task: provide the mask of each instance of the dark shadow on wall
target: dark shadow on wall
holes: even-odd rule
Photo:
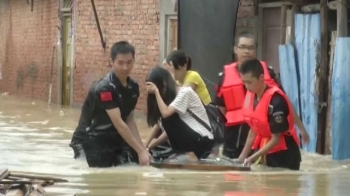
[[[239,1],[237,0],[200,0],[200,4],[198,0],[178,0],[178,48],[184,51],[192,57],[193,65],[193,69],[199,72],[206,84],[212,98],[214,98],[215,92],[215,85],[218,81],[218,73],[222,71],[223,65],[233,62],[233,51],[234,37]]]

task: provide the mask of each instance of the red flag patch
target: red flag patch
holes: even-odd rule
[[[112,93],[110,92],[101,92],[100,94],[100,98],[102,102],[112,101]]]

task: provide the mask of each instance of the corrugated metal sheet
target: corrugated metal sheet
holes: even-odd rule
[[[279,48],[279,54],[280,74],[282,86],[284,90],[295,109],[298,114],[299,115],[300,115],[299,106],[299,96],[298,83],[297,70],[296,66],[294,49],[292,45],[290,44],[286,44],[288,45],[280,45]]]
[[[310,143],[303,147],[306,151],[312,152],[316,152],[317,140],[317,115],[318,97],[316,91],[316,75],[315,71],[317,64],[317,51],[319,48],[321,36],[320,18],[320,14],[295,14],[295,42],[297,54],[299,74],[300,76],[300,90],[301,112],[302,119],[305,126],[310,136]]]
[[[337,38],[336,43],[334,60],[332,77],[331,110],[331,121],[332,149],[332,155],[333,159],[339,160],[348,159],[350,158],[350,84],[350,76],[349,78],[350,70],[350,57],[349,53],[350,49],[350,38]]]

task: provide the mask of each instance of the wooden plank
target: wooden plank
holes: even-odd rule
[[[331,138],[331,90],[332,92],[331,86],[332,74],[333,70],[334,56],[336,39],[336,35],[337,35],[336,31],[333,31],[331,35],[330,48],[330,56],[329,65],[328,84],[328,97],[327,108],[326,127],[326,131],[325,150],[325,154],[331,154],[332,151],[331,146],[332,145]]]
[[[6,195],[7,196],[29,196],[31,195],[42,196],[45,194],[35,194],[35,192],[32,194],[31,194],[34,189],[34,187],[32,185],[28,184],[21,184],[18,186],[14,187],[10,190],[9,191]]]
[[[68,182],[68,180],[59,178],[51,177],[44,176],[35,174],[27,174],[16,172],[10,172],[10,176],[13,177],[26,178],[30,179],[43,180],[47,181],[62,182]]]
[[[8,177],[9,173],[8,169],[0,169],[0,181],[7,177]]]
[[[280,32],[281,30],[280,43],[281,45],[285,44],[286,36],[286,31],[287,15],[287,6],[285,5],[284,4],[281,8],[281,25]]]
[[[21,180],[23,181],[0,181],[0,184],[41,184],[44,182],[42,181],[25,181]]]
[[[321,4],[316,3],[318,4],[314,4],[306,5],[301,7],[302,12],[307,13],[312,13],[319,12],[321,9]],[[328,9],[335,10],[337,10],[337,1],[335,0],[336,1],[328,2],[327,5]]]
[[[333,0],[335,1],[328,2],[328,5],[329,9],[334,10],[338,9],[337,8],[337,0]]]
[[[317,72],[317,87],[316,91],[318,92],[318,103],[319,101],[318,110],[318,122],[317,129],[318,127],[317,138],[317,152],[324,155],[325,147],[325,139],[326,133],[325,129],[326,125],[326,115],[327,109],[326,111],[328,93],[327,89],[328,89],[327,77],[328,73],[328,47],[329,43],[328,38],[328,11],[327,0],[321,0],[321,42],[319,59],[320,63]]]
[[[301,8],[302,12],[307,13],[312,13],[319,12],[321,8],[321,5],[319,4],[313,4],[309,5],[303,6]]]
[[[348,4],[348,0],[337,0],[337,36],[340,37],[344,37],[348,36],[348,17],[347,8]]]
[[[259,7],[264,8],[271,8],[280,7],[284,5],[290,6],[294,4],[291,3],[289,2],[271,2],[269,3],[259,3]]]
[[[15,190],[11,190],[5,195],[8,196],[24,196],[25,194],[25,192],[24,194],[22,190],[14,189]]]
[[[246,166],[242,166],[242,164],[221,165],[217,164],[207,163],[200,163],[200,162],[196,164],[190,163],[190,164],[170,163],[155,162],[151,162],[151,166],[162,169],[181,169],[188,170],[207,171],[251,171],[251,168]]]
[[[292,11],[291,26],[291,30],[290,41],[292,42],[290,42],[295,48],[295,14],[299,11],[300,7],[294,4],[292,7]]]

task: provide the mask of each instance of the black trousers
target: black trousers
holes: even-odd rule
[[[83,149],[83,145],[88,137],[87,133],[85,129],[81,128],[78,127],[74,132],[73,135],[71,142],[69,145],[73,150],[74,152],[74,158],[76,159],[82,157],[84,157],[84,153],[85,154]]]
[[[86,142],[84,143],[83,148],[85,152],[86,156],[87,164],[88,162],[89,167],[111,167],[125,164],[130,163],[138,163],[138,156],[136,152],[127,144],[115,130],[115,133],[109,133],[111,134],[106,133],[98,135],[90,135]]]
[[[280,151],[275,153],[267,154],[266,157],[266,165],[270,167],[274,167],[287,168],[293,170],[298,170],[300,169],[301,157],[300,149],[295,141],[292,136],[285,136],[285,139],[286,145],[288,149],[283,151]]]
[[[172,155],[177,153],[172,149],[171,144],[167,141],[165,142],[160,144],[151,150],[151,154],[153,159],[157,161],[162,161],[170,157]]]
[[[225,135],[225,141],[223,147],[223,155],[231,159],[238,158],[243,150],[245,144],[247,139],[250,128],[247,123],[243,123],[245,124],[227,127],[226,126]]]
[[[214,144],[214,140],[212,140],[207,137],[203,137],[198,133],[191,129],[186,123],[182,121],[177,113],[176,113],[171,116],[167,118],[162,119],[161,121],[165,131],[167,133],[169,141],[174,151],[179,154],[181,153],[194,152],[198,159],[204,158],[208,157],[212,149]]]

